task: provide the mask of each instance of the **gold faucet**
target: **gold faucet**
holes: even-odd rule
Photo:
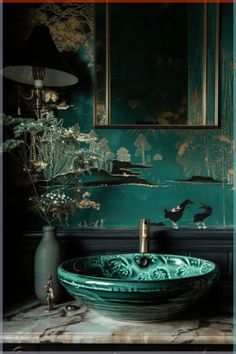
[[[150,229],[150,220],[148,219],[140,219],[140,225],[139,242],[139,253],[148,253],[149,247]]]

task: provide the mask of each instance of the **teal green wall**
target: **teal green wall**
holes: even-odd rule
[[[93,199],[101,203],[101,209],[97,211],[88,209],[80,211],[69,219],[69,226],[73,227],[84,226],[128,227],[137,226],[140,218],[149,218],[154,223],[162,223],[171,227],[170,221],[164,218],[164,209],[170,210],[186,199],[191,199],[194,203],[187,209],[179,223],[179,227],[195,227],[193,220],[193,214],[204,211],[198,207],[203,203],[213,207],[213,214],[205,221],[208,227],[225,227],[233,225],[233,136],[232,89],[233,64],[232,53],[232,4],[221,4],[221,10],[220,78],[220,111],[221,129],[215,129],[110,129],[95,129],[98,137],[107,139],[110,150],[116,155],[117,150],[122,147],[128,149],[133,164],[141,163],[141,157],[136,155],[135,141],[140,133],[145,136],[150,146],[145,155],[145,161],[151,168],[139,168],[140,177],[155,186],[132,184],[89,187]],[[83,60],[89,74],[90,83],[84,91],[79,84],[70,90],[70,102],[73,106],[68,111],[59,112],[59,116],[64,118],[66,124],[70,125],[79,121],[82,132],[89,132],[93,127],[93,90],[92,86],[93,74],[93,37],[86,35],[88,28],[83,34],[83,29],[76,21],[79,9],[75,10],[80,4],[70,4],[70,8],[74,8],[69,24],[64,23],[59,17],[50,23],[60,30],[60,26],[56,27],[60,22],[66,30],[71,31],[72,35],[65,38],[58,36],[58,47],[63,41],[69,45],[61,50],[73,50],[75,55]],[[32,24],[40,21],[46,23],[53,19],[53,13],[48,14],[48,9],[39,5],[35,18],[31,17]],[[185,181],[193,176],[210,177],[197,182]],[[86,177],[84,182],[101,180],[101,175],[96,175],[92,177]],[[186,180],[181,183],[177,180]],[[107,181],[113,180],[106,177]]]
[[[199,207],[202,202],[213,207],[213,213],[206,221],[207,226],[219,227],[229,226],[233,224],[232,217],[233,172],[232,159],[233,152],[232,83],[232,5],[222,5],[221,26],[220,79],[220,118],[222,127],[218,129],[183,130],[179,129],[174,130],[170,129],[140,130],[128,129],[97,129],[96,133],[100,138],[105,137],[108,141],[109,146],[114,154],[121,146],[129,149],[132,163],[141,163],[141,158],[135,156],[135,148],[134,143],[139,133],[145,135],[151,147],[146,153],[146,161],[153,167],[149,169],[141,169],[142,177],[153,183],[158,183],[159,187],[151,187],[136,185],[127,185],[91,188],[93,198],[101,203],[101,210],[91,212],[87,210],[79,213],[71,219],[71,226],[77,226],[81,224],[93,226],[100,219],[104,219],[104,225],[113,227],[136,226],[140,218],[150,218],[153,223],[163,223],[170,226],[170,221],[164,218],[163,209],[171,209],[187,198],[191,199],[194,203],[185,212],[178,226],[194,226],[193,219],[193,214],[202,211]],[[83,131],[88,131],[92,129],[93,113],[92,91],[91,96],[81,97],[74,95],[72,103],[81,108],[77,115],[70,116],[71,121],[76,122],[78,118]],[[176,180],[187,179],[195,175],[209,177],[222,183],[209,183],[173,182]]]

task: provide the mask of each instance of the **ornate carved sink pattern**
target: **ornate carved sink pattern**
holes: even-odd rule
[[[60,280],[70,294],[76,298],[81,299],[85,304],[107,316],[122,320],[143,321],[153,321],[162,320],[174,317],[191,306],[199,299],[208,292],[214,282],[218,279],[219,271],[217,265],[209,261],[193,257],[159,254],[136,254],[103,255],[99,256],[82,257],[64,262],[58,269],[58,275]]]

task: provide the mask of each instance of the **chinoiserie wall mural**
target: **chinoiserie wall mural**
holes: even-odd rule
[[[79,82],[75,87],[59,92],[60,101],[58,105],[57,116],[63,119],[66,125],[79,123],[81,132],[86,133],[90,132],[89,149],[99,157],[99,171],[83,177],[84,184],[96,202],[101,204],[100,210],[85,209],[74,214],[64,226],[79,227],[130,227],[137,226],[140,218],[149,218],[152,224],[173,227],[194,227],[198,228],[231,226],[233,222],[233,182],[234,178],[233,161],[233,141],[232,86],[233,70],[232,47],[232,4],[222,4],[220,62],[220,114],[221,128],[211,129],[93,129],[93,101],[94,39],[93,35],[94,23],[94,8],[92,4],[50,4],[27,5],[19,4],[4,6],[5,16],[14,16],[18,40],[23,42],[34,25],[39,24],[47,25],[59,50],[63,51],[79,78]],[[133,115],[138,103],[127,96],[127,103]],[[16,9],[13,14],[12,7]]]

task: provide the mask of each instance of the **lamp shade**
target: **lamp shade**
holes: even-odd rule
[[[25,84],[34,85],[35,78],[33,77],[32,68],[40,67],[45,69],[45,74],[43,80],[43,86],[48,87],[63,87],[73,85],[77,83],[78,79],[72,72],[70,68],[56,47],[53,41],[48,27],[44,26],[35,26],[30,36],[21,52],[11,64],[3,68],[3,76],[14,81]]]

